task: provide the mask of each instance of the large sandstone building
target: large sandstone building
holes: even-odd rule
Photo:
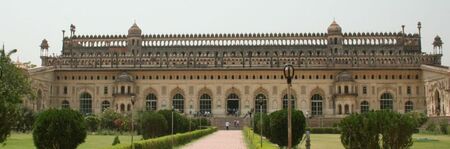
[[[442,52],[442,42],[439,36],[435,38],[433,54],[422,53],[420,22],[418,26],[418,33],[410,34],[402,30],[398,32],[354,33],[345,33],[334,20],[325,33],[281,33],[173,34],[143,34],[140,28],[134,23],[129,29],[127,35],[75,35],[75,26],[71,27],[70,35],[63,38],[63,46],[61,54],[51,56],[47,54],[48,44],[45,39],[41,45],[42,67],[31,69],[30,74],[37,93],[37,100],[25,102],[36,111],[52,107],[66,107],[78,110],[84,114],[99,114],[108,107],[124,114],[132,109],[132,97],[136,101],[135,108],[141,110],[175,109],[186,114],[209,113],[215,117],[224,117],[229,114],[243,115],[253,109],[260,110],[255,99],[264,99],[262,111],[271,112],[287,107],[287,83],[282,71],[285,64],[291,64],[296,68],[291,92],[295,108],[304,111],[309,117],[338,118],[354,112],[365,112],[370,110],[389,109],[400,112],[418,111],[431,116],[450,116],[450,70],[441,64]]]

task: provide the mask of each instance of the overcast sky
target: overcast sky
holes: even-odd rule
[[[0,7],[0,42],[4,43],[7,50],[18,49],[18,53],[13,56],[14,60],[27,61],[40,65],[39,48],[42,39],[46,38],[49,42],[50,48],[49,53],[55,53],[60,54],[61,48],[62,30],[69,30],[69,25],[74,24],[77,28],[77,34],[125,34],[135,19],[144,34],[163,33],[255,33],[278,32],[325,32],[334,17],[344,32],[396,32],[401,31],[401,25],[406,25],[406,33],[417,33],[417,22],[422,21],[422,48],[424,52],[431,52],[433,39],[438,34],[444,41],[444,55],[442,59],[444,65],[450,65],[450,53],[447,48],[450,43],[450,0],[313,0],[309,1],[291,0],[159,0],[132,1],[128,0],[2,0]]]

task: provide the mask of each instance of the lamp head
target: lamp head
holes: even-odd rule
[[[292,79],[294,75],[294,69],[292,65],[290,64],[286,64],[283,70],[284,71],[284,75],[287,80],[287,83],[290,84],[292,83]]]

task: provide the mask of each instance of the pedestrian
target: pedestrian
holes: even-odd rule
[[[239,121],[238,119],[236,122],[237,127],[239,127],[240,122]]]
[[[229,123],[230,122],[226,121],[225,126],[226,126],[226,130],[229,130]]]

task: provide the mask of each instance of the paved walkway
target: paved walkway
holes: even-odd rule
[[[243,135],[241,130],[219,130],[219,131],[199,139],[189,144],[185,145],[182,149],[246,149],[246,144],[245,144]]]

